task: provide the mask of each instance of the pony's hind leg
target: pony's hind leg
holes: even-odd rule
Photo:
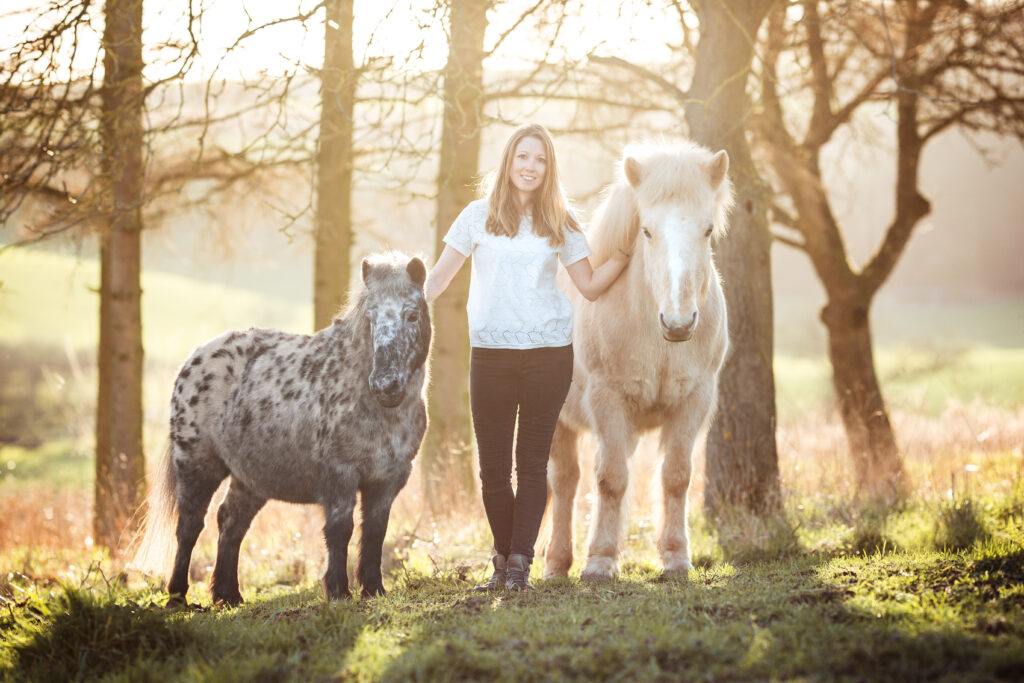
[[[623,510],[629,477],[628,459],[638,444],[638,434],[618,396],[610,392],[588,393],[588,406],[593,427],[599,442],[599,448],[595,460],[596,508],[593,521],[587,561],[580,578],[587,581],[601,581],[615,578],[618,574],[618,556],[623,524]]]
[[[218,461],[207,460],[197,463],[187,457],[174,457],[172,463],[177,475],[177,496],[178,518],[176,533],[177,548],[174,564],[168,586],[169,597],[168,606],[185,605],[189,578],[188,573],[192,550],[204,526],[204,518],[212,496],[228,473],[227,469]]]
[[[545,578],[565,577],[570,569],[573,558],[573,511],[580,473],[577,448],[578,434],[570,429],[564,423],[558,422],[552,441],[548,478],[551,504],[551,534],[545,553]]]
[[[267,501],[256,495],[236,478],[232,477],[224,500],[218,510],[218,547],[211,587],[214,604],[237,605],[243,602],[238,585],[238,564],[240,545],[254,517]]]
[[[663,457],[661,472],[663,495],[662,528],[659,535],[658,546],[666,575],[687,573],[692,568],[687,523],[688,493],[692,468],[692,454],[695,442],[714,401],[714,385],[712,380],[710,394],[706,385],[697,387],[662,427],[661,446]]]

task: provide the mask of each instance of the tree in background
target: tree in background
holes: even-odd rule
[[[874,366],[869,310],[874,297],[895,268],[916,226],[931,210],[921,191],[918,172],[924,148],[940,133],[953,128],[1024,137],[1024,2],[951,2],[931,0],[909,3],[865,2],[831,5],[806,0],[779,6],[770,19],[761,79],[763,108],[755,126],[766,149],[783,201],[776,202],[772,215],[780,230],[777,239],[806,253],[826,292],[827,302],[820,314],[826,327],[833,382],[860,493],[887,500],[904,493],[902,461]],[[884,105],[887,116],[894,118],[896,179],[894,213],[874,254],[859,269],[850,259],[839,221],[832,210],[822,156],[827,144],[855,123],[858,114]]]
[[[434,303],[433,322],[435,331],[430,363],[431,377],[428,398],[428,429],[421,452],[424,494],[435,515],[467,501],[467,496],[475,490],[472,457],[473,436],[469,413],[469,367],[470,353],[466,315],[470,270],[465,266],[452,281],[443,296]],[[444,247],[442,239],[458,214],[476,195],[480,144],[483,125],[484,84],[483,79],[484,39],[491,0],[448,0],[449,55],[444,71],[442,129],[437,182],[435,253],[440,254]]]
[[[321,85],[319,140],[316,162],[316,210],[314,214],[314,330],[328,326],[347,298],[351,268],[352,233],[351,204],[353,173],[353,147],[354,109],[358,76],[353,60],[353,0],[327,0],[325,6],[323,68],[320,75]]]
[[[145,458],[142,439],[142,381],[141,258],[142,206],[145,200],[144,136],[143,117],[145,101],[142,73],[142,0],[107,0],[104,7],[103,66],[100,125],[104,220],[100,227],[100,302],[98,354],[99,377],[97,399],[94,534],[96,543],[115,551],[135,512],[145,498]]]
[[[777,513],[781,502],[775,433],[776,419],[774,374],[773,308],[770,253],[771,237],[767,216],[769,203],[768,189],[753,161],[747,139],[747,123],[752,107],[747,88],[758,30],[776,0],[747,0],[727,3],[707,0],[692,3],[699,19],[701,34],[697,49],[694,75],[684,107],[692,138],[713,149],[724,148],[728,152],[737,201],[730,219],[730,234],[715,249],[715,260],[723,279],[729,317],[730,351],[719,378],[719,406],[707,438],[705,508],[715,514],[735,505],[759,513]]]

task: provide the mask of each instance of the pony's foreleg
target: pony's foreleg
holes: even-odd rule
[[[214,603],[236,605],[243,603],[238,584],[238,562],[240,545],[254,517],[267,501],[253,493],[236,478],[232,477],[226,497],[218,509],[217,519],[219,528],[217,556],[211,584]]]
[[[545,554],[545,578],[565,577],[571,567],[573,556],[573,512],[580,473],[577,448],[578,435],[563,423],[559,422],[554,433],[551,449],[548,474],[551,502],[551,534]]]
[[[353,471],[349,477],[338,477],[328,489],[332,492],[332,500],[324,502],[324,512],[325,518],[324,535],[328,553],[328,564],[323,579],[323,583],[326,596],[330,600],[351,598],[347,573],[348,546],[353,530],[353,513],[356,495],[356,489],[353,483],[356,475]]]
[[[360,551],[357,569],[357,578],[361,586],[362,596],[382,595],[386,592],[383,586],[381,567],[383,544],[387,530],[391,508],[394,500],[407,481],[409,472],[403,476],[387,481],[364,485],[360,493],[360,501],[362,517],[360,541]]]
[[[204,526],[204,518],[211,499],[220,483],[227,475],[227,470],[218,461],[214,467],[209,461],[192,466],[185,460],[176,460],[172,463],[176,469],[178,482],[177,489],[178,520],[176,531],[177,548],[174,565],[168,585],[169,599],[168,606],[185,605],[189,581],[188,571],[193,548]]]
[[[636,448],[638,437],[635,427],[628,418],[620,398],[612,392],[588,392],[588,406],[593,427],[600,446],[595,461],[596,505],[586,566],[581,575],[582,580],[599,581],[615,578],[618,574],[618,556],[623,520],[623,507],[628,484],[628,458]]]
[[[676,574],[688,572],[692,568],[688,532],[688,491],[691,478],[693,448],[699,433],[705,424],[711,407],[715,400],[714,379],[712,381],[697,387],[677,409],[662,428],[660,445],[663,455],[661,474],[663,494],[662,528],[659,535],[658,546],[665,574]]]

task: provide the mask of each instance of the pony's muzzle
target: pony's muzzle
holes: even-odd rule
[[[694,309],[689,319],[678,323],[677,316],[671,316],[667,319],[663,313],[659,313],[659,320],[661,327],[663,336],[667,341],[676,342],[686,341],[691,338],[698,324],[699,313],[697,309]]]
[[[384,407],[396,407],[401,403],[404,397],[404,383],[399,378],[393,377],[382,381],[377,381],[371,380],[370,386],[378,403]]]

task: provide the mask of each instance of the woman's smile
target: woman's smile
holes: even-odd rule
[[[525,203],[532,192],[541,186],[545,175],[547,163],[545,145],[539,138],[528,136],[520,140],[515,149],[510,172],[510,180],[518,192],[520,201]]]

